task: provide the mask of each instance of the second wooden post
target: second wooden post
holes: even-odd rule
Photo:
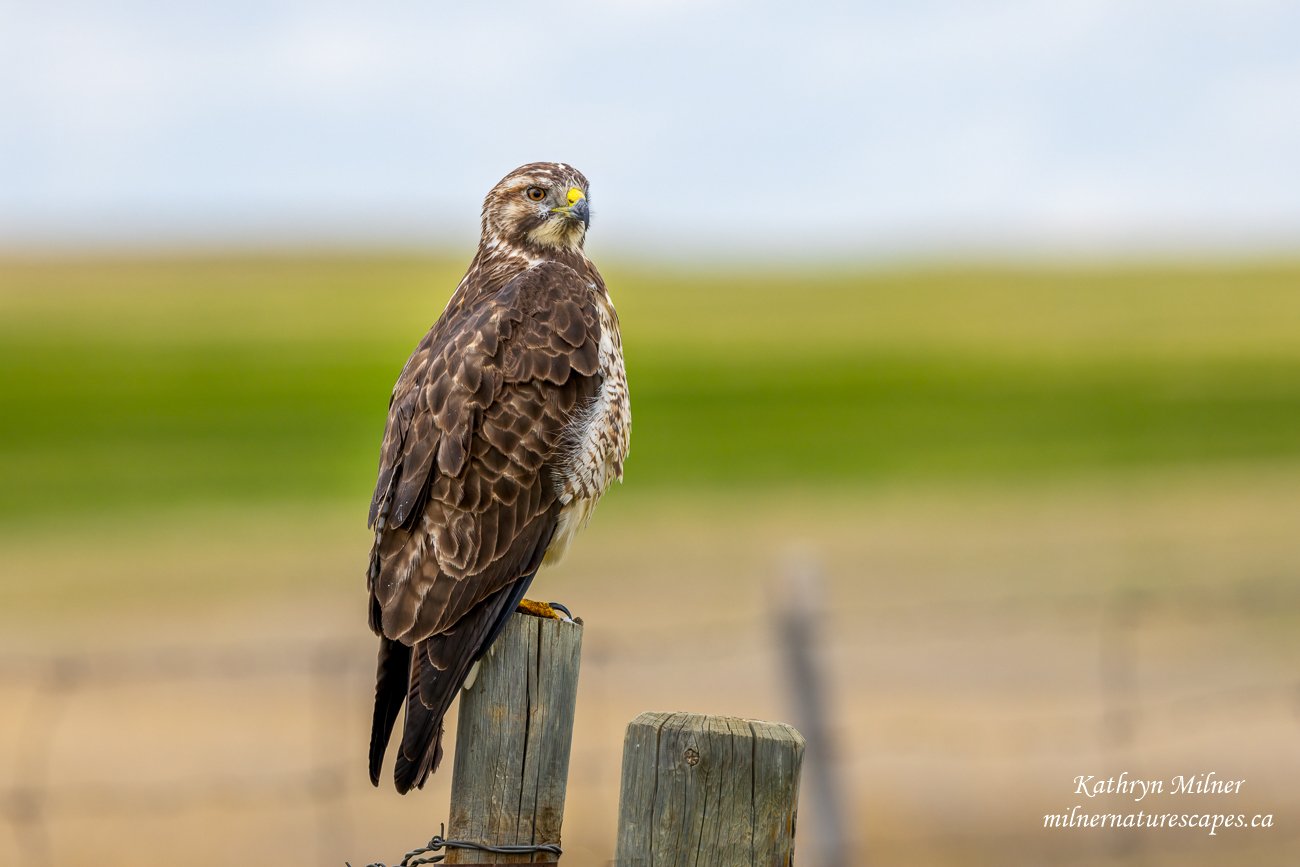
[[[782,723],[684,713],[643,713],[628,726],[624,748],[616,861],[617,867],[649,867],[654,864],[679,867],[788,867],[793,860],[799,777],[804,741],[795,729]]]

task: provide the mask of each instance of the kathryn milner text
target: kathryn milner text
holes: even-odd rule
[[[1215,772],[1173,776],[1168,782],[1160,779],[1146,779],[1131,777],[1123,771],[1118,777],[1099,778],[1094,775],[1080,775],[1075,778],[1076,793],[1092,798],[1109,794],[1123,794],[1132,795],[1135,801],[1141,801],[1150,794],[1170,794],[1177,795],[1200,794],[1239,794],[1245,781],[1217,779]]]

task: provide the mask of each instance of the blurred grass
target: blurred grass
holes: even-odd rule
[[[1059,863],[1061,847],[1024,828],[1078,771],[1117,762],[1107,730],[1116,697],[1097,677],[1116,601],[1131,600],[1135,749],[1172,775],[1209,756],[1252,784],[1260,808],[1295,813],[1286,789],[1296,637],[1294,520],[1300,453],[1300,262],[787,269],[669,268],[600,258],[623,319],[636,421],[627,481],[562,567],[545,577],[548,594],[576,603],[591,626],[573,772],[568,807],[575,856],[608,857],[622,725],[648,705],[784,719],[763,588],[791,551],[809,551],[824,568],[829,605],[822,640],[849,798],[869,849],[901,863],[1005,862],[1008,850]],[[410,349],[439,313],[464,261],[399,255],[0,258],[0,621],[0,649],[20,665],[35,653],[74,659],[281,647],[287,641],[356,641],[361,665],[371,658],[364,622],[365,514],[390,387]],[[202,785],[247,765],[272,779],[305,742],[287,722],[320,707],[292,683],[215,684],[208,677],[193,683],[78,682],[80,715],[49,717],[51,779],[110,778],[129,796],[160,751],[194,760],[179,772]],[[275,804],[195,803],[168,815],[168,828],[226,828],[227,849],[299,856],[295,841],[313,833],[300,797],[276,797]],[[358,766],[339,805],[362,853],[393,851],[427,833],[430,803],[446,803],[446,776],[418,801],[372,791]],[[141,862],[137,842],[158,824],[155,810],[131,810],[129,797],[85,856]],[[340,756],[365,743],[369,681],[336,693]],[[43,826],[65,864],[84,849],[86,817],[52,812]],[[1221,847],[1201,858],[1191,837],[1168,844],[1186,864],[1223,861]],[[1233,844],[1241,862],[1291,843],[1263,837]],[[628,651],[648,629],[675,648],[661,658]],[[1070,849],[1079,864],[1112,851],[1101,838]],[[10,727],[7,746],[23,751],[26,733]],[[988,799],[989,785],[1018,797]]]
[[[1014,482],[1186,466],[1297,461],[1300,450],[1300,261],[1238,264],[907,268],[752,271],[610,263],[604,269],[622,317],[634,403],[634,438],[627,479],[640,491],[864,486],[964,480]],[[6,378],[0,424],[0,516],[10,527],[54,523],[72,514],[167,511],[184,506],[338,500],[364,504],[368,496],[390,387],[411,348],[440,312],[464,262],[412,256],[233,256],[0,260],[0,359]]]

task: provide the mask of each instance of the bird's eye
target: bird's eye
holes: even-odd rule
[[[545,192],[541,187],[535,186],[530,186],[526,191],[526,196],[533,201],[542,201],[545,197]]]

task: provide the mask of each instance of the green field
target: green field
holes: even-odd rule
[[[635,417],[627,478],[562,564],[538,577],[539,592],[570,603],[587,624],[575,748],[566,803],[565,852],[579,866],[612,858],[623,726],[644,709],[682,709],[765,719],[793,719],[771,633],[775,580],[795,557],[823,573],[825,599],[819,634],[851,837],[881,864],[1269,864],[1295,849],[1295,690],[1300,622],[1294,518],[1300,497],[1300,261],[1224,264],[888,267],[822,270],[664,267],[600,259],[622,315]],[[301,861],[308,846],[326,863],[366,863],[425,841],[448,801],[449,773],[408,799],[370,788],[363,764],[373,693],[373,638],[365,627],[366,510],[391,381],[457,281],[462,262],[409,255],[0,259],[0,528],[0,707],[0,751],[39,758],[15,785],[34,787],[45,812],[31,827],[51,840],[50,864],[158,864],[182,847],[195,865]],[[1248,780],[1249,795],[1222,809],[1278,813],[1274,834],[1145,836],[1121,858],[1116,835],[1043,836],[1041,814],[1067,807],[1074,774],[1130,770],[1161,776],[1211,770]],[[347,677],[325,683],[305,673],[322,647],[346,647]],[[134,658],[179,665],[181,676],[136,680],[114,667]],[[0,833],[0,863],[37,863],[30,836]],[[337,766],[337,786],[316,799],[296,782]],[[267,650],[303,655],[303,675],[277,673]],[[260,662],[231,678],[218,663],[229,652]],[[42,680],[65,659],[85,678]],[[801,828],[815,828],[816,802],[801,806]],[[1132,722],[1120,741],[1114,733],[1117,710]]]
[[[622,316],[634,402],[633,452],[626,472],[638,490],[811,486],[862,487],[971,480],[1008,483],[1161,467],[1300,459],[1300,263],[1006,267],[989,266],[826,270],[635,266],[614,261],[604,268]],[[190,504],[366,500],[389,389],[410,348],[439,313],[462,265],[430,256],[270,256],[10,259],[0,262],[0,363],[7,374],[0,428],[0,516],[11,526],[54,521],[71,513],[170,510]]]

